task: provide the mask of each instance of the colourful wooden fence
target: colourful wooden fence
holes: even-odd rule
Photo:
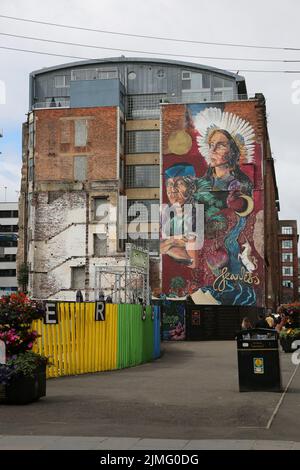
[[[146,307],[144,315],[142,305],[112,304],[106,304],[105,321],[95,321],[95,303],[91,302],[78,303],[70,302],[59,302],[57,306],[58,320],[57,324],[46,324],[41,320],[33,322],[33,329],[37,330],[40,335],[35,346],[34,351],[44,355],[49,356],[51,364],[48,368],[47,377],[54,377],[104,371],[134,366],[157,358],[160,354],[160,311],[155,307]]]

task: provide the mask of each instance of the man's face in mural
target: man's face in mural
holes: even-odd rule
[[[216,131],[212,136],[209,141],[210,159],[210,164],[213,168],[218,166],[225,165],[228,161],[230,154],[230,147],[229,140],[226,135],[225,135],[220,131]]]
[[[180,177],[177,177],[173,178],[169,178],[166,183],[166,186],[167,196],[169,200],[171,205],[177,203],[181,205],[182,205],[186,202],[187,196],[187,188],[186,184],[182,178]]]

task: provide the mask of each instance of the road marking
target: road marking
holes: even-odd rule
[[[271,417],[270,418],[265,429],[270,429],[273,422],[275,418],[284,399],[289,387],[291,384],[298,369],[300,364],[298,364],[295,368],[295,369],[286,387],[279,400],[277,405],[274,410]]]

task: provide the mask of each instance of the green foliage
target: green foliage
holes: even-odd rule
[[[6,365],[10,368],[14,370],[15,375],[23,374],[24,376],[28,376],[33,377],[37,367],[48,362],[47,358],[31,351],[27,351],[25,352],[13,357],[9,360],[8,360]]]
[[[290,340],[300,338],[300,328],[290,328],[288,329],[282,329],[280,332],[280,338],[283,339],[288,339]]]

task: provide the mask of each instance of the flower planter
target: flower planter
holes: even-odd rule
[[[28,376],[20,375],[12,379],[9,384],[0,386],[0,403],[22,405],[36,401],[41,397],[46,396],[46,363],[38,366],[35,371],[33,376]]]

